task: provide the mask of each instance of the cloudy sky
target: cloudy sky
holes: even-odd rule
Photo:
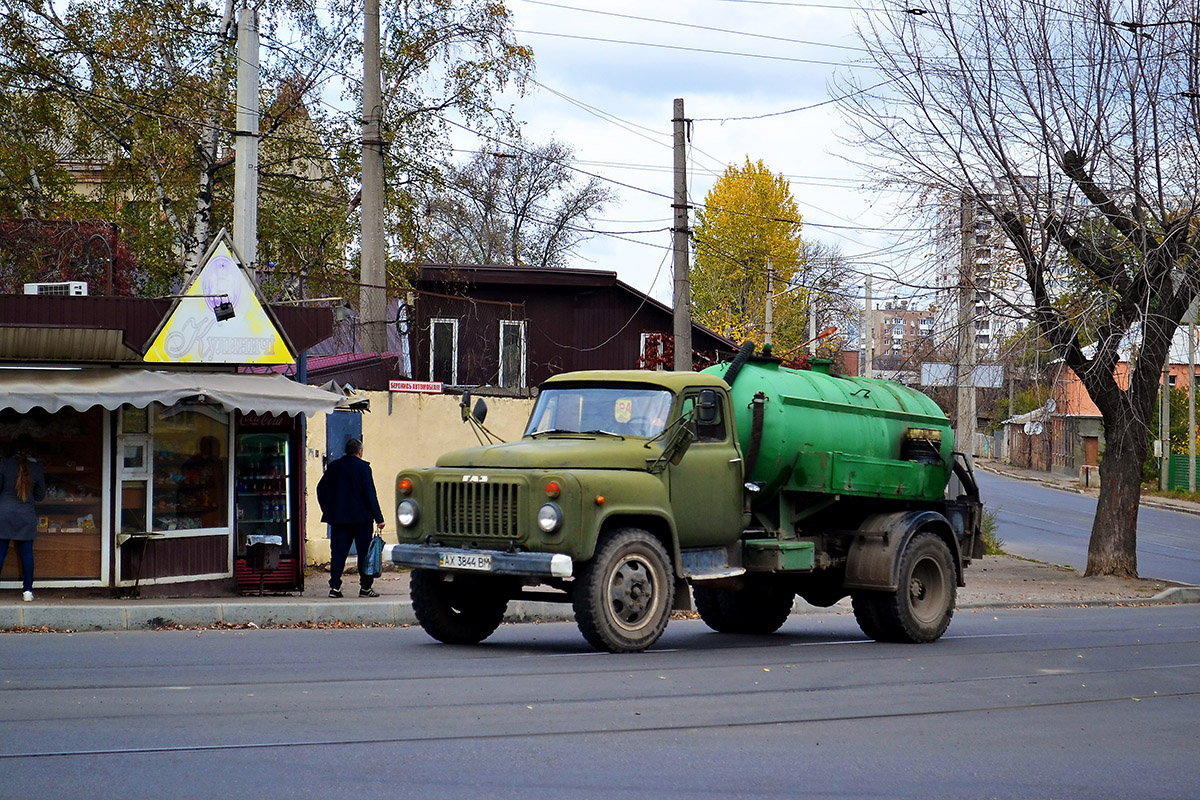
[[[527,95],[514,101],[518,117],[526,122],[526,138],[541,142],[553,137],[575,146],[579,168],[612,181],[621,203],[606,210],[595,226],[601,232],[582,248],[577,265],[616,271],[622,280],[669,303],[671,291],[672,110],[674,98],[684,98],[686,116],[694,120],[689,155],[689,196],[698,204],[727,165],[761,158],[770,170],[787,176],[804,217],[804,237],[839,247],[861,273],[876,272],[876,297],[913,291],[880,286],[880,279],[893,269],[917,269],[929,246],[903,231],[913,220],[895,214],[894,199],[871,191],[872,177],[847,159],[855,150],[838,139],[846,130],[831,100],[833,74],[853,70],[862,53],[854,33],[854,21],[866,12],[852,0],[830,0],[826,3],[759,0],[661,0],[655,3],[626,0],[508,0],[520,41],[534,48],[538,71]],[[878,81],[873,73],[862,72],[864,85]]]

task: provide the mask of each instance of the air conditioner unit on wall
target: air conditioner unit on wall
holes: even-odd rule
[[[67,281],[63,282],[24,283],[24,293],[28,295],[84,296],[88,296],[88,284],[83,281]]]

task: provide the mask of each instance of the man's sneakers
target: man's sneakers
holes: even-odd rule
[[[376,598],[381,596],[375,589],[368,588],[366,589],[360,589],[358,596],[361,598]],[[329,597],[340,599],[344,596],[341,589],[330,588]]]
[[[34,597],[32,591],[23,591],[23,602],[29,602],[33,601]]]

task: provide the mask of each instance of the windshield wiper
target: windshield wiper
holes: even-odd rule
[[[601,435],[623,439],[627,438],[624,435],[608,431],[597,429],[584,431],[580,431],[561,429],[548,429],[550,430],[538,431],[528,435],[532,438],[542,435],[559,435],[578,436]]]
[[[600,429],[595,429],[581,432],[587,434],[595,434],[608,436],[623,439],[627,438],[624,435]]]

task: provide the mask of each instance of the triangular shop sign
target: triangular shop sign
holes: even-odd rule
[[[217,236],[200,268],[183,294],[175,298],[173,306],[152,339],[143,361],[161,363],[248,364],[289,364],[295,361],[294,353],[263,304],[255,282],[243,267],[226,233],[223,229]]]

